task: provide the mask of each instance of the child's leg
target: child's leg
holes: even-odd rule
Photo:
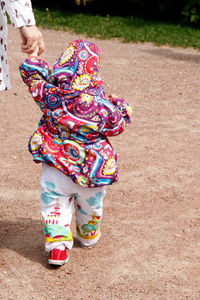
[[[77,238],[83,246],[92,246],[97,243],[101,235],[100,226],[102,218],[103,208],[103,200],[105,196],[106,192],[105,187],[97,188],[83,188],[78,186],[78,193],[76,198],[75,196],[76,218],[77,234]]]
[[[73,241],[72,234],[70,230],[70,225],[72,217],[73,207],[73,202],[70,196],[70,189],[71,179],[66,176],[59,171],[55,168],[43,165],[43,169],[41,177],[41,213],[43,217],[44,222],[45,242],[45,250],[49,252],[53,249],[63,244],[69,249],[71,249],[73,245]]]

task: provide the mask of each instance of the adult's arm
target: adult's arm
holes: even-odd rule
[[[22,52],[27,53],[32,53],[34,49],[35,49],[37,45],[39,48],[38,55],[40,55],[44,50],[44,46],[43,37],[41,33],[36,26],[33,10],[32,12],[32,5],[30,0],[6,0],[1,4],[3,5],[3,9],[5,9],[9,16],[12,23],[13,23],[14,27],[19,29],[22,41],[21,48]]]
[[[35,20],[34,15],[32,9],[32,5],[30,0],[5,0],[1,2],[3,6],[4,10],[5,9],[9,16],[11,21],[15,28],[19,28],[23,26],[26,26],[35,25]]]

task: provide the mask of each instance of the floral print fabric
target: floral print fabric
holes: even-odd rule
[[[100,54],[98,48],[92,43],[80,40],[78,40],[69,44],[66,50],[60,56],[53,66],[53,71],[51,74],[49,66],[45,61],[37,57],[31,57],[25,60],[20,67],[21,76],[24,81],[29,87],[31,94],[43,113],[37,129],[31,138],[29,144],[29,150],[32,154],[35,162],[43,162],[50,166],[54,166],[63,173],[68,176],[77,184],[84,187],[97,187],[111,184],[118,180],[117,157],[115,152],[108,139],[109,136],[114,136],[123,132],[125,127],[131,122],[131,108],[123,99],[113,98],[106,100],[102,81],[99,75],[100,61]]]

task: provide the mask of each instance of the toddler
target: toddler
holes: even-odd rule
[[[62,53],[54,64],[51,72],[48,63],[37,56],[38,48],[20,65],[20,72],[22,78],[43,114],[36,130],[29,141],[29,149],[35,162],[42,162],[41,187],[41,212],[44,221],[45,249],[49,254],[48,263],[56,265],[62,265],[67,262],[69,258],[65,248],[71,249],[73,245],[73,240],[70,228],[74,204],[76,212],[76,222],[77,238],[82,246],[91,247],[100,239],[100,227],[102,216],[103,199],[106,192],[105,188],[118,180],[117,159],[116,153],[107,137],[120,134],[131,121],[131,108],[124,100],[113,96],[106,101],[103,83],[99,75],[100,61],[100,53],[95,44],[81,40],[75,40],[69,44],[66,50]]]

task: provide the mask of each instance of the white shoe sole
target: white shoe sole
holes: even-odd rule
[[[69,255],[67,259],[62,261],[60,260],[54,260],[48,259],[48,263],[54,265],[59,265],[57,266],[61,265],[60,266],[67,263],[69,260]]]

